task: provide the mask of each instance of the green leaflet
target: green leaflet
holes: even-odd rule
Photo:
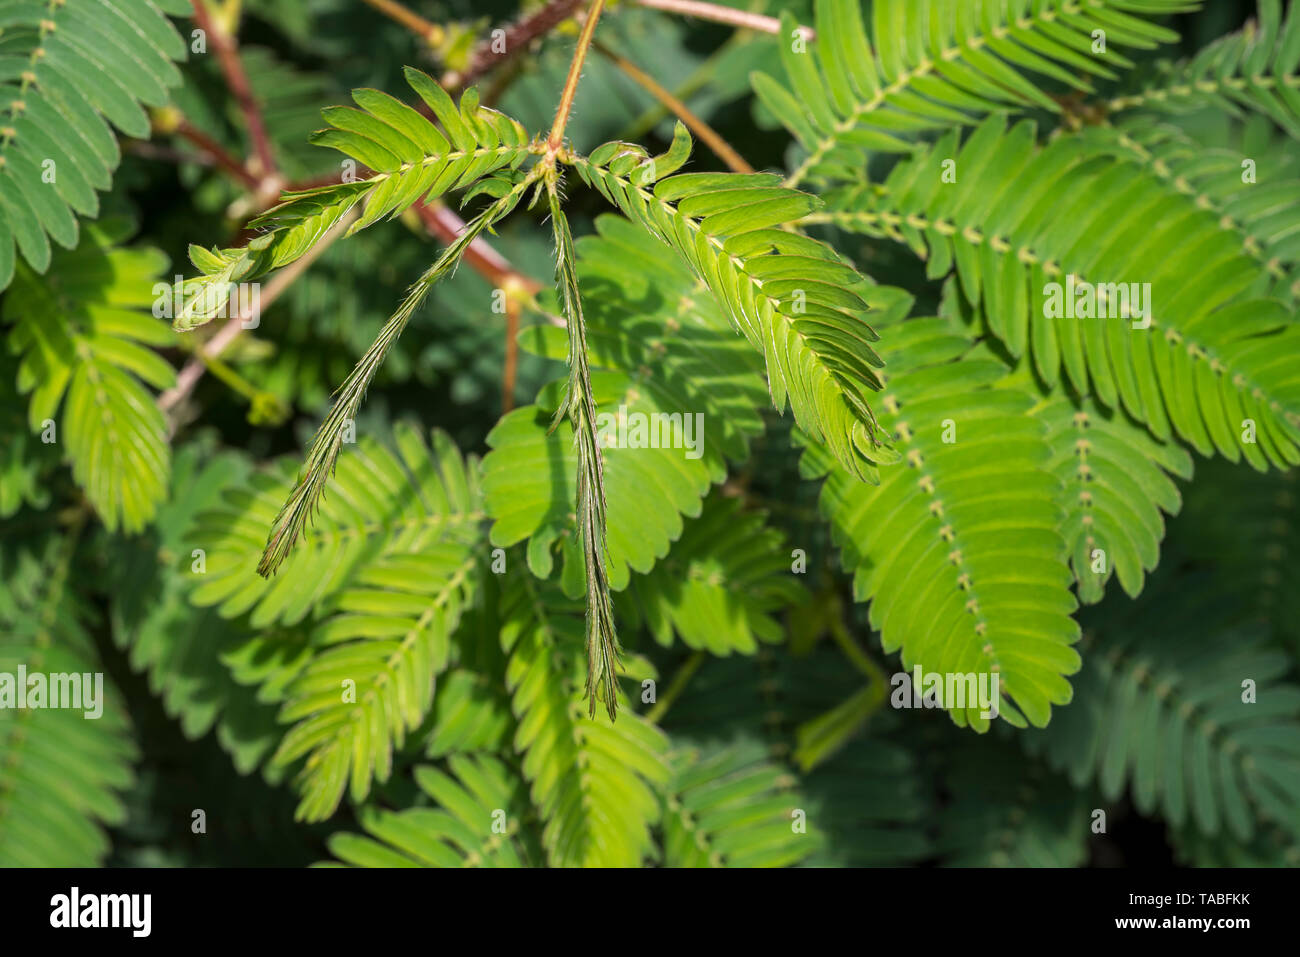
[[[1088,790],[1072,788],[1065,777],[1037,765],[1026,765],[1023,755],[1005,741],[992,740],[978,754],[959,741],[943,751],[944,783],[953,800],[939,813],[936,849],[944,867],[1080,867],[1087,859],[1091,808],[1097,803]]]
[[[1113,112],[1134,110],[1158,113],[1186,113],[1209,106],[1236,116],[1252,110],[1267,116],[1295,138],[1300,135],[1300,14],[1292,4],[1284,20],[1281,0],[1260,0],[1258,20],[1252,20],[1247,28],[1209,44],[1188,61],[1164,68],[1164,76],[1133,94],[1116,97],[1106,106]]]
[[[1079,137],[1062,137],[1037,150],[1032,125],[1027,120],[1006,133],[1001,117],[988,119],[958,150],[955,134],[895,167],[883,185],[837,193],[822,220],[906,242],[906,229],[924,230],[918,251],[944,265],[954,262],[966,298],[982,305],[989,329],[1014,355],[1031,354],[1037,373],[1050,385],[1067,378],[1074,390],[1124,410],[1164,441],[1175,435],[1206,456],[1218,452],[1234,462],[1244,458],[1257,468],[1300,463],[1300,326],[1284,304],[1252,296],[1260,270],[1243,251],[1237,234],[1157,175],[1089,147]],[[1135,288],[1149,308],[1149,327],[1140,328],[1141,321],[1065,310],[1074,289],[1074,310],[1085,309],[1083,287],[1108,288],[1112,301]],[[955,156],[958,179],[1002,171],[997,188],[960,190],[940,175],[944,161]]]
[[[1216,459],[1197,468],[1197,481],[1186,490],[1185,517],[1168,543],[1173,562],[1191,560],[1213,572],[1217,588],[1241,603],[1243,617],[1267,623],[1275,645],[1300,659],[1300,566],[1290,560],[1300,536],[1300,498],[1296,489],[1297,471],[1258,473]]]
[[[71,465],[74,476],[108,529],[135,532],[144,528],[168,495],[171,456],[164,418],[152,390],[169,388],[176,381],[173,367],[154,350],[175,342],[167,325],[144,310],[157,307],[159,291],[171,288],[167,283],[156,283],[167,261],[158,250],[121,248],[111,245],[119,224],[87,228],[78,247],[53,258],[60,277],[53,281],[22,265],[5,297],[0,315],[12,328],[8,336],[10,349],[20,355],[16,382],[19,393],[29,394],[27,429],[59,448]]]
[[[934,815],[929,786],[913,753],[890,737],[897,724],[878,712],[864,731],[811,772],[798,771],[791,763],[799,730],[815,717],[826,701],[845,697],[861,686],[862,674],[845,666],[843,657],[824,647],[807,654],[784,654],[762,645],[754,655],[706,658],[680,699],[669,712],[664,722],[675,743],[686,742],[714,760],[740,762],[734,751],[746,752],[757,738],[766,746],[770,761],[780,762],[787,833],[803,825],[798,843],[777,838],[773,826],[773,852],[803,853],[806,866],[866,866],[911,864],[931,856],[930,841],[923,828]],[[744,834],[742,820],[732,819],[727,833],[706,834],[702,851],[726,851]],[[748,774],[736,774],[739,783],[753,780]],[[665,819],[666,832],[675,822]],[[789,804],[797,796],[801,804]]]
[[[933,856],[932,838],[925,832],[935,812],[931,791],[915,754],[883,732],[858,736],[833,758],[802,777],[802,789],[808,798],[808,817],[820,830],[824,838],[808,865],[824,867],[904,866]]]
[[[1196,204],[1216,214],[1224,227],[1233,229],[1240,235],[1243,248],[1269,276],[1268,296],[1292,303],[1300,294],[1300,280],[1294,269],[1300,258],[1300,225],[1293,200],[1300,188],[1300,165],[1288,139],[1275,137],[1267,119],[1247,124],[1239,150],[1205,145],[1170,123],[1154,123],[1149,115],[1120,116],[1117,126],[1091,127],[1079,132],[1086,149],[1137,161],[1174,188],[1192,198]]]
[[[634,439],[630,427],[644,414],[646,448],[603,447],[611,588],[626,589],[630,570],[648,571],[682,533],[682,515],[697,516],[709,487],[725,478],[728,463],[743,461],[762,425],[757,409],[765,398],[754,354],[729,331],[724,315],[708,296],[701,296],[673,254],[625,220],[607,216],[598,220],[599,236],[580,240],[579,280],[586,291],[585,320],[598,427],[605,426],[605,440]],[[577,594],[582,564],[571,534],[577,461],[568,424],[549,434],[550,410],[559,406],[561,383],[548,388],[540,407],[524,407],[505,416],[487,438],[493,450],[485,457],[483,482],[493,544],[506,547],[529,538],[529,565],[542,578],[551,574],[553,544],[562,542],[571,594]],[[568,349],[565,331],[544,325],[527,328],[520,337],[525,348],[562,360]],[[668,422],[669,441],[650,448],[650,423]],[[653,415],[676,416],[675,420],[650,420]]]
[[[1285,680],[1290,666],[1285,656],[1264,646],[1260,628],[1244,623],[1237,597],[1212,586],[1206,574],[1178,575],[1171,570],[1147,588],[1142,603],[1106,607],[1088,619],[1089,655],[1077,682],[1077,701],[1045,730],[1024,737],[1029,753],[1044,755],[1051,765],[1068,773],[1075,786],[1095,780],[1106,800],[1113,800],[1127,788],[1141,814],[1158,813],[1176,827],[1188,825],[1207,835],[1229,834],[1238,841],[1249,841],[1261,820],[1300,835],[1300,688]]]
[[[1165,528],[1162,513],[1177,515],[1183,499],[1171,476],[1189,480],[1193,474],[1190,454],[1176,444],[1158,442],[1121,411],[1104,409],[1090,400],[1071,400],[1058,392],[1033,413],[1048,424],[1048,440],[1053,448],[1052,469],[1061,480],[1060,504],[1066,516],[1064,532],[1081,602],[1098,602],[1112,574],[1130,597],[1136,597],[1142,590],[1144,573],[1155,569]]]
[[[95,720],[84,717],[90,709],[4,707],[0,713],[0,814],[0,867],[81,867],[102,865],[111,847],[105,828],[122,824],[127,814],[120,794],[135,784],[132,766],[138,755],[119,690],[106,677],[98,691],[101,713]],[[0,556],[0,672],[13,677],[21,665],[31,674],[92,675],[103,668],[89,630],[93,620],[93,609],[71,585],[77,573],[71,567],[73,536],[63,541],[50,537],[39,551],[7,542]]]
[[[428,204],[447,193],[471,186],[493,175],[509,176],[533,152],[522,126],[500,113],[478,106],[473,90],[465,93],[460,111],[429,77],[409,66],[405,73],[412,88],[430,103],[441,129],[408,106],[377,90],[357,90],[353,97],[362,109],[331,107],[323,112],[331,127],[314,134],[312,142],[344,152],[354,168],[337,184],[284,194],[281,203],[249,224],[264,231],[243,248],[198,250],[191,259],[202,275],[183,284],[185,308],[175,319],[176,329],[187,330],[229,313],[232,284],[248,282],[299,259],[356,206],[364,203],[364,211],[349,228],[350,235],[383,218],[393,218],[417,203]]]
[[[18,363],[14,357],[4,354],[0,358],[0,427],[5,429],[10,440],[0,452],[0,519],[9,518],[25,506],[40,510],[47,507],[51,500],[48,477],[58,466],[57,448],[40,441],[40,436],[30,432],[27,426],[27,416],[21,396],[16,387]]]
[[[133,669],[147,673],[150,689],[160,697],[165,711],[177,720],[187,739],[194,740],[213,730],[240,775],[261,766],[279,740],[274,706],[259,699],[255,688],[235,678],[230,664],[239,660],[251,637],[240,621],[226,621],[215,611],[191,606],[187,586],[203,554],[194,554],[188,532],[195,513],[212,507],[224,489],[238,485],[250,471],[244,457],[231,453],[210,457],[207,449],[192,444],[178,452],[172,482],[177,493],[160,511],[156,525],[144,536],[111,539],[107,543],[102,587],[112,596],[108,616],[114,642],[128,654]],[[300,637],[277,631],[260,649],[259,669],[285,674],[301,666],[306,644]]]
[[[788,773],[768,760],[760,743],[748,739],[726,748],[690,749],[673,754],[673,776],[667,787],[664,811],[664,865],[671,867],[780,867],[795,865],[815,850],[819,836],[792,827],[804,800],[790,790]]]
[[[585,693],[589,701],[589,714],[594,717],[597,700],[602,700],[611,721],[616,719],[617,697],[616,674],[619,664],[619,651],[610,592],[606,502],[603,457],[596,431],[596,405],[589,371],[586,332],[573,238],[559,196],[558,176],[551,174],[545,184],[556,249],[556,280],[568,337],[567,361],[570,375],[548,431],[552,433],[563,419],[572,427],[577,462],[576,489],[577,543],[583,552],[583,576],[586,592],[588,669]]]
[[[583,677],[584,625],[580,610],[552,589],[521,575],[502,592],[501,648],[507,653],[506,679],[517,724],[514,740],[534,806],[543,821],[542,844],[550,866],[639,866],[651,851],[650,829],[661,816],[659,793],[670,777],[666,736],[622,702],[620,719],[616,724],[584,714],[578,693]]]
[[[1154,0],[1140,4],[1111,0],[1082,4],[1067,0],[1047,0],[1031,5],[1017,0],[993,0],[972,11],[965,0],[876,0],[870,27],[863,22],[859,0],[816,0],[815,9],[816,42],[794,41],[794,18],[783,18],[781,47],[785,84],[762,72],[751,76],[755,93],[798,140],[806,156],[785,182],[792,187],[808,179],[852,182],[861,178],[866,151],[909,152],[922,132],[974,123],[989,113],[1033,108],[1059,112],[1059,104],[1035,84],[1040,75],[1089,93],[1092,77],[1115,78],[1115,69],[1133,66],[1115,47],[1147,49],[1176,40],[1177,34],[1141,19],[1194,10],[1197,0]],[[1097,50],[1095,30],[1104,31],[1107,47]]]
[[[343,864],[358,867],[512,867],[537,866],[540,855],[525,795],[513,768],[494,758],[462,756],[449,759],[449,773],[431,766],[418,766],[413,774],[420,789],[436,806],[394,812],[366,806],[359,820],[369,837],[340,832],[329,839],[329,849]]]
[[[880,360],[872,346],[878,335],[860,317],[866,310],[865,281],[827,245],[775,227],[799,220],[821,204],[815,197],[784,188],[776,175],[707,173],[664,176],[664,164],[625,144],[606,144],[588,160],[577,156],[573,161],[578,173],[620,210],[682,256],[692,272],[724,307],[734,326],[765,359],[769,391],[775,408],[783,413],[788,403],[799,426],[826,443],[841,463],[863,481],[877,481],[877,466],[896,459],[877,425],[866,395],[880,387]],[[789,256],[799,257],[799,270],[788,274]]]
[[[767,515],[760,512],[744,513],[738,500],[724,498],[715,491],[706,500],[700,517],[690,520],[666,557],[645,574],[634,578],[627,601],[619,606],[634,626],[640,617],[660,645],[671,646],[675,636],[691,649],[703,649],[715,655],[752,654],[760,642],[780,642],[784,636],[783,624],[772,613],[802,603],[808,595],[792,571],[793,560],[778,531],[766,525]]]
[[[121,153],[111,126],[128,136],[147,139],[151,125],[142,105],[161,107],[182,77],[173,61],[186,59],[186,47],[170,23],[149,0],[101,0],[94,2],[9,4],[4,16],[5,63],[0,72],[7,112],[0,144],[0,291],[15,277],[15,246],[34,274],[44,274],[52,264],[50,240],[68,250],[78,248],[78,216],[92,218],[100,215],[98,193],[108,190]]]
[[[323,505],[316,525],[276,578],[267,581],[253,571],[269,515],[273,515],[290,476],[285,469],[253,475],[250,488],[229,489],[222,505],[199,516],[186,540],[206,556],[202,571],[192,571],[191,600],[201,606],[215,605],[224,618],[247,614],[252,627],[304,622],[310,633],[311,656],[292,677],[278,676],[281,723],[293,723],[272,760],[285,767],[306,756],[299,774],[304,793],[298,816],[317,821],[332,815],[347,788],[355,801],[364,800],[374,779],[385,782],[391,773],[393,753],[433,707],[434,677],[447,668],[451,655],[451,636],[477,589],[481,518],[475,462],[466,463],[445,435],[434,433],[432,451],[417,431],[401,426],[395,432],[396,453],[367,438],[341,458],[332,496]]]
[[[454,270],[467,249],[482,232],[513,209],[532,178],[516,184],[479,214],[418,279],[339,389],[334,402],[312,441],[306,462],[291,492],[272,523],[257,570],[263,576],[273,575],[292,552],[295,544],[316,511],[335,468],[366,391],[390,350],[434,286]]]
[[[1064,517],[1057,503],[1059,483],[1049,470],[1050,449],[1044,424],[1028,414],[1034,405],[1030,395],[997,385],[1007,372],[1002,362],[968,353],[970,341],[950,319],[916,319],[891,325],[885,354],[894,372],[885,386],[883,425],[891,430],[906,463],[883,473],[879,487],[856,482],[818,446],[810,445],[803,464],[808,477],[827,475],[820,502],[847,569],[854,572],[855,598],[871,602],[870,619],[886,651],[900,650],[904,671],[920,666],[925,674],[999,675],[1002,716],[1016,724],[1046,725],[1053,706],[1070,702],[1069,676],[1079,668],[1078,627],[1069,616],[1076,606],[1060,528]],[[986,731],[990,721],[978,704],[949,702],[951,718],[960,725]]]

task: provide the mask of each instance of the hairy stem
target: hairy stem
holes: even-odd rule
[[[594,0],[587,14],[570,67],[547,142],[548,157],[552,158],[563,146],[564,131],[567,124],[584,62],[594,34],[595,29],[605,5],[605,0]]]
[[[518,350],[517,338],[519,329],[521,306],[517,299],[507,296],[505,301],[506,319],[505,341],[504,345],[505,351],[503,374],[503,390],[502,409],[504,415],[513,409],[517,374]]]
[[[225,171],[251,191],[256,192],[262,187],[260,181],[251,174],[245,166],[208,135],[182,118],[176,127],[175,133],[195,146],[207,156],[213,164]]]
[[[495,287],[505,290],[508,300],[520,294],[530,298],[540,292],[543,286],[539,281],[521,272],[480,235],[466,250],[463,261]],[[465,228],[465,223],[453,210],[441,203],[436,202],[428,205],[417,205],[415,212],[427,230],[445,243],[455,242]]]

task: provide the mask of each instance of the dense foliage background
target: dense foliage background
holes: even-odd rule
[[[1004,727],[978,737],[940,712],[891,711],[881,679],[900,668],[870,627],[818,510],[819,481],[802,478],[790,421],[768,410],[747,434],[752,453],[710,500],[706,519],[654,575],[725,583],[744,599],[744,621],[653,622],[627,596],[619,597],[620,635],[630,654],[648,662],[671,703],[655,713],[681,761],[731,743],[721,760],[757,770],[751,786],[774,797],[779,826],[709,850],[729,863],[1122,865],[1300,863],[1300,806],[1283,798],[1242,837],[1200,816],[1175,786],[1128,776],[1147,716],[1138,705],[1164,693],[1141,683],[1152,672],[1195,697],[1210,676],[1243,668],[1291,702],[1300,676],[1294,473],[1195,457],[1195,482],[1179,477],[1182,503],[1169,518],[1158,566],[1135,601],[1112,582],[1102,602],[1082,609],[1084,670],[1074,677],[1075,703],[1053,712],[1053,738],[1024,741]],[[82,507],[83,495],[57,451],[28,440],[15,356],[0,354],[0,415],[9,420],[1,460],[1,619],[60,574],[49,614],[71,617],[121,697],[114,761],[97,741],[67,743],[79,763],[104,762],[104,774],[69,778],[106,829],[48,822],[49,834],[15,836],[5,809],[26,782],[4,769],[21,742],[0,727],[0,863],[29,863],[49,837],[49,862],[121,865],[303,865],[344,855],[329,835],[361,831],[376,807],[430,806],[436,785],[420,791],[410,769],[419,764],[472,776],[430,730],[446,717],[437,709],[397,752],[393,776],[375,787],[362,811],[348,798],[328,821],[296,821],[292,774],[266,762],[278,741],[268,644],[247,645],[159,569],[186,565],[194,514],[279,456],[294,470],[332,395],[413,280],[443,248],[426,221],[411,213],[330,247],[265,310],[259,328],[240,337],[176,409],[171,501],[139,531],[107,527]],[[443,30],[432,45],[360,0],[229,0],[208,6],[237,28],[240,54],[286,186],[337,176],[339,156],[307,143],[323,109],[368,86],[407,98],[404,64],[440,76],[493,28],[521,15],[516,2],[414,2],[408,5]],[[255,150],[212,44],[183,62],[168,105],[151,107],[149,134],[122,138],[122,160],[97,216],[104,233],[154,258],[113,268],[164,277],[188,272],[187,245],[240,246],[266,198],[200,148],[206,140],[241,161]],[[504,408],[506,318],[493,308],[497,282],[466,264],[436,289],[380,372],[355,427],[359,436],[391,444],[404,424],[444,431],[464,453],[482,455]],[[622,3],[605,15],[598,37],[673,90],[756,169],[788,170],[799,155],[786,131],[751,92],[750,72],[776,70],[779,38]],[[660,152],[672,142],[674,117],[605,54],[590,58],[567,133],[578,150],[621,138]],[[532,132],[549,127],[577,32],[568,22],[480,81],[485,97]],[[1256,5],[1221,0],[1168,20],[1182,45],[1127,52],[1138,64],[1119,79],[1098,81],[1102,97],[1142,87],[1160,61],[1181,59],[1247,22]],[[847,232],[824,233],[865,275],[915,294],[914,315],[935,315],[946,293],[905,246]],[[553,245],[541,211],[514,216],[490,241],[520,275],[551,286]],[[1268,119],[1210,109],[1175,118],[1187,135],[1204,144],[1274,143],[1284,136]],[[505,582],[498,598],[467,614],[456,636],[461,655],[493,657],[492,618],[516,600]],[[565,370],[562,362],[522,350],[509,403],[524,406]],[[593,235],[609,204],[571,176],[567,208],[577,236]],[[0,307],[6,336],[41,307],[21,269]],[[691,536],[699,543],[736,535],[743,551],[735,564],[691,567]],[[57,250],[48,275],[72,287],[95,266]],[[656,829],[666,844],[683,840],[670,818],[691,800],[688,774]],[[748,8],[812,23],[812,3],[757,3]],[[793,583],[760,565],[788,566],[793,548],[807,554],[807,572]],[[808,845],[790,839],[789,807],[807,811]],[[1220,760],[1220,752],[1189,738],[1188,767]],[[447,700],[500,697],[502,688],[449,688]],[[179,369],[193,348],[177,341],[157,351]],[[692,171],[726,167],[697,142]],[[1288,742],[1300,738],[1294,707],[1276,725]],[[297,654],[301,637],[285,626],[283,655]],[[714,642],[750,653],[700,654]],[[1094,808],[1106,811],[1105,833],[1092,832]],[[886,171],[894,158],[873,156],[872,173]],[[206,812],[206,832],[191,828],[196,808]],[[748,525],[728,508],[767,516]],[[633,240],[614,258],[635,261]],[[175,16],[186,38],[194,22]]]

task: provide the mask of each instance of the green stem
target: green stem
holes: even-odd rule
[[[664,715],[680,696],[691,679],[701,666],[705,657],[703,651],[695,651],[678,670],[663,695],[658,697],[655,705],[646,715],[646,720],[653,724],[659,723]]]

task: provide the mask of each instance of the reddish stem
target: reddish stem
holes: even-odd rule
[[[195,145],[218,166],[240,181],[243,185],[254,192],[258,191],[261,185],[257,178],[241,163],[212,138],[185,120],[180,121],[175,133]]]
[[[236,39],[219,26],[207,10],[204,0],[190,0],[196,21],[209,37],[219,59],[229,87],[239,105],[249,131],[262,176],[275,181],[277,169],[271,144],[261,113],[238,55]],[[273,190],[258,190],[278,192],[278,182]]]

